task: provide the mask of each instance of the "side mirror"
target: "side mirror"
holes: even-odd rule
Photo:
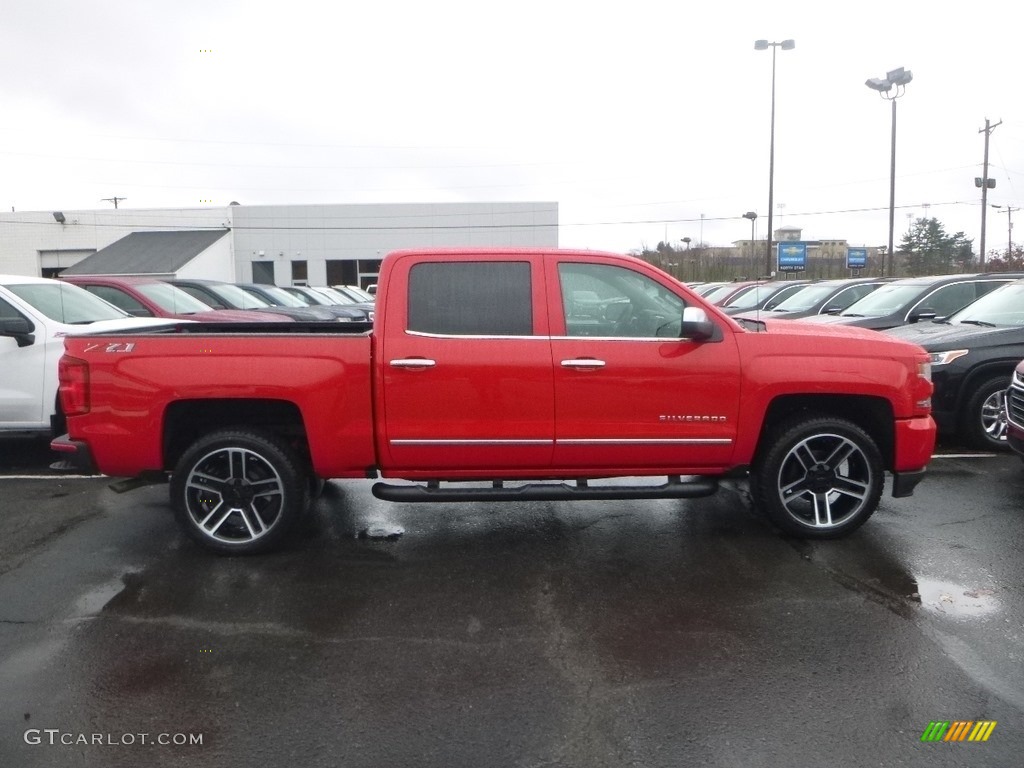
[[[843,309],[843,307],[837,306],[826,305],[821,314],[830,315],[838,315]]]
[[[908,320],[911,323],[915,323],[922,320],[934,320],[938,315],[937,311],[926,307],[914,312],[909,315]]]
[[[711,338],[715,330],[715,326],[708,318],[704,309],[697,307],[686,307],[683,311],[680,333],[681,338],[687,338],[697,341],[703,341]]]
[[[35,340],[34,333],[34,325],[29,319],[20,316],[11,318],[0,318],[0,336],[10,336],[15,338],[19,347],[24,347],[33,344]]]

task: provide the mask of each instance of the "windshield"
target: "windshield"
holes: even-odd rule
[[[315,287],[314,290],[320,293],[333,303],[339,305],[344,305],[356,303],[351,298],[329,287]]]
[[[734,284],[726,284],[710,291],[702,296],[710,303],[715,303],[722,298],[739,289]]]
[[[778,311],[796,312],[809,310],[818,303],[824,300],[836,290],[835,286],[822,285],[820,286],[808,286],[780,302],[773,310]]]
[[[949,318],[949,322],[960,324],[977,324],[1001,326],[1024,326],[1024,281],[1006,285],[987,294]]]
[[[131,316],[78,286],[66,283],[30,283],[6,285],[9,290],[49,319],[66,324],[85,324],[105,320],[123,319]]]
[[[758,307],[774,294],[788,287],[785,283],[779,283],[775,284],[760,285],[746,291],[737,297],[728,302],[725,306],[731,309],[745,309]]]
[[[841,315],[846,316],[855,316],[878,317],[888,315],[899,311],[919,297],[928,286],[923,284],[913,283],[904,285],[892,284],[883,286],[848,307]]]
[[[210,289],[236,308],[245,309],[265,308],[272,306],[263,299],[247,292],[235,285],[231,284],[220,284],[209,287]]]
[[[336,290],[350,297],[358,302],[374,302],[374,297],[364,290],[356,286],[331,286]]]
[[[308,305],[291,293],[276,286],[266,285],[262,285],[260,290],[273,298],[283,306],[290,307],[304,307]]]
[[[143,283],[135,286],[138,291],[156,304],[164,311],[176,314],[189,314],[212,311],[211,307],[177,287],[166,283]]]
[[[293,290],[297,291],[300,296],[306,300],[308,306],[321,305],[329,305],[330,301],[324,296],[308,288],[294,287]]]

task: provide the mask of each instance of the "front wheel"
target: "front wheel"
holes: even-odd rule
[[[1009,447],[1006,441],[1007,425],[1005,406],[1006,391],[1010,385],[1011,376],[1009,374],[989,378],[976,387],[968,399],[964,410],[962,426],[962,436],[974,448],[981,450],[1007,451]]]
[[[170,493],[176,518],[190,537],[204,547],[223,554],[252,554],[269,550],[278,544],[302,513],[307,503],[307,479],[295,454],[287,445],[268,435],[240,430],[222,430],[200,438],[181,457],[171,478]]]
[[[787,533],[805,538],[828,539],[847,535],[867,521],[877,507],[883,487],[884,473],[880,452],[872,438],[859,426],[843,419],[820,417],[791,422],[775,432],[768,447],[751,471],[751,491],[755,501],[778,527]]]

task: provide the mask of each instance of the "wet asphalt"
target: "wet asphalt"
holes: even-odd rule
[[[377,501],[365,482],[333,482],[281,553],[249,558],[219,558],[199,549],[176,530],[162,485],[115,495],[103,479],[22,478],[45,473],[47,455],[28,449],[6,453],[0,497],[0,766],[580,766],[1017,766],[1024,751],[1024,465],[1013,456],[936,459],[912,499],[886,499],[868,525],[846,540],[812,544],[783,538],[749,508],[742,483],[697,501],[403,505]],[[921,743],[923,729],[936,720],[998,721],[985,743]]]

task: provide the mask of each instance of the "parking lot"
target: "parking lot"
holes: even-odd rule
[[[52,476],[46,449],[29,443],[4,446],[0,498],[4,535],[0,539],[0,766],[238,766],[291,764],[305,766],[567,766],[1018,765],[1024,745],[1024,558],[1024,466],[1012,455],[967,456],[946,448],[911,499],[886,498],[871,522],[848,539],[811,544],[783,538],[751,511],[742,483],[699,501],[404,505],[374,500],[365,481],[332,482],[299,533],[277,554],[248,558],[216,558],[185,540],[170,515],[163,485],[115,495],[104,479]],[[920,736],[931,721],[997,721],[986,743],[923,743]]]

